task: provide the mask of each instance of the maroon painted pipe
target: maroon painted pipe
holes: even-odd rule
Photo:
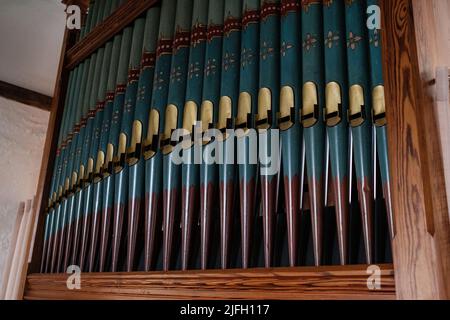
[[[289,254],[289,264],[292,268],[296,265],[298,248],[298,224],[300,203],[300,196],[299,192],[300,188],[300,179],[298,175],[296,175],[291,178],[287,176],[284,177],[285,201],[287,225],[288,250]]]
[[[341,265],[347,264],[348,260],[348,235],[349,207],[348,182],[348,178],[346,177],[341,181],[335,177],[332,182],[333,186],[336,215],[337,230],[338,242],[340,258]]]
[[[361,210],[362,225],[364,241],[366,257],[366,263],[370,265],[373,261],[373,223],[372,225],[373,217],[373,210],[372,206],[373,196],[371,184],[370,184],[368,179],[357,179],[358,196]]]
[[[111,271],[116,273],[118,266],[119,256],[121,241],[123,227],[123,223],[125,211],[125,204],[116,204],[114,207],[113,221],[112,240],[112,250]]]
[[[241,193],[240,202],[241,224],[241,232],[242,254],[242,266],[244,269],[249,267],[251,242],[253,222],[254,211],[255,189],[255,179],[253,178],[247,182],[243,180],[240,181],[240,195]]]
[[[182,233],[181,252],[182,270],[186,270],[188,269],[191,251],[192,235],[192,230],[194,222],[195,217],[196,205],[196,195],[198,191],[196,186],[190,186],[189,189],[182,187],[182,210],[181,215],[182,219],[181,223]]]
[[[210,239],[212,222],[211,220],[212,218],[214,190],[214,183],[209,183],[205,186],[203,183],[200,187],[200,213],[201,235],[201,266],[202,270],[207,269],[208,265],[208,261],[210,245]]]
[[[104,272],[106,267],[106,262],[107,250],[110,240],[110,229],[112,212],[112,208],[103,208],[102,211],[101,225],[100,238],[99,262],[99,272]]]
[[[310,178],[312,179],[308,179],[310,201],[311,219],[313,242],[314,260],[316,266],[320,266],[322,259],[323,237],[323,206],[324,202],[323,197],[323,178],[317,180]]]
[[[141,199],[133,197],[129,198],[128,213],[128,230],[129,230],[128,234],[127,249],[127,271],[129,272],[133,271],[135,259],[136,242],[137,238],[138,228],[140,217],[141,203]]]
[[[145,206],[146,210],[145,219],[145,225],[144,248],[145,253],[144,258],[145,270],[148,271],[152,269],[155,263],[154,258],[156,246],[157,223],[160,218],[158,204],[161,203],[161,194],[152,193],[150,194],[146,194],[145,201],[146,201]]]

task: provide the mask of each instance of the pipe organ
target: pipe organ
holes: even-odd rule
[[[69,74],[54,162],[42,217],[42,247],[37,257],[40,274],[63,274],[70,265],[78,265],[83,273],[130,272],[158,272],[169,274],[173,271],[227,270],[312,267],[315,271],[324,266],[350,266],[392,263],[392,241],[396,236],[391,177],[392,141],[389,137],[389,107],[385,93],[386,67],[382,55],[384,43],[381,30],[369,26],[368,19],[379,19],[367,7],[379,5],[378,0],[156,0],[98,48],[73,65]],[[91,0],[86,21],[76,40],[83,44],[122,6],[131,6],[127,1]]]
[[[424,54],[438,42],[421,21],[432,17],[428,6],[417,0],[63,0],[66,5],[80,5],[84,13],[82,30],[66,30],[36,199],[37,228],[32,259],[26,278],[24,298],[180,298],[231,298],[266,299],[339,298],[448,298],[449,239],[450,231],[444,174],[443,139],[439,130],[447,123],[429,93],[447,87],[428,77],[438,55]],[[81,270],[81,290],[69,291],[65,285],[71,270]],[[371,272],[380,272],[381,289],[371,290],[367,284]]]

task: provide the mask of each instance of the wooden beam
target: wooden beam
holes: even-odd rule
[[[29,90],[15,85],[0,81],[0,96],[18,102],[41,109],[46,111],[50,111],[52,99],[51,97]]]
[[[103,22],[93,29],[90,33],[67,52],[66,57],[66,69],[72,69],[88,57],[99,48],[103,46],[106,42],[119,33],[128,25],[134,21],[138,17],[151,7],[157,4],[161,0],[134,0],[130,1],[127,1],[123,4],[110,16]]]
[[[81,273],[81,290],[67,290],[67,274],[37,274],[28,276],[24,299],[66,299],[71,300],[106,299],[186,299],[190,300],[207,299],[249,299],[256,300],[271,299],[295,300],[304,299],[348,299],[352,300],[363,299],[395,299],[394,271],[392,265],[380,265],[380,288],[373,290],[368,288],[368,281],[367,266],[338,266],[259,269],[241,269],[194,271],[149,272],[119,273]]]

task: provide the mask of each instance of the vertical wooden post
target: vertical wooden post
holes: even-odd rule
[[[384,39],[384,69],[386,81],[386,102],[392,183],[392,198],[397,232],[393,242],[393,249],[397,295],[398,299],[450,299],[450,233],[443,167],[442,154],[439,142],[439,134],[436,123],[436,114],[433,108],[433,99],[425,91],[426,81],[422,72],[424,52],[433,48],[422,48],[419,56],[417,46],[420,40],[416,33],[414,16],[422,14],[423,6],[430,5],[431,1],[399,0],[384,0],[382,4],[384,17],[383,35]],[[428,33],[425,38],[433,35]],[[415,15],[412,10],[417,10]]]

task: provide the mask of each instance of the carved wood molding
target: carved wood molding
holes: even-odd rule
[[[66,284],[68,278],[67,274],[51,275],[36,274],[28,276],[24,299],[31,299],[147,299],[289,299],[293,300],[306,299],[395,299],[394,271],[392,265],[381,265],[381,290],[369,290],[367,284],[368,277],[367,266],[342,266],[259,269],[235,270],[187,271],[136,273],[97,273],[81,275],[81,290],[68,290]]]
[[[109,17],[103,22],[96,27],[83,39],[67,51],[66,56],[66,69],[72,69],[81,62],[102,46],[115,35],[121,32],[125,27],[131,23],[140,15],[153,6],[157,4],[161,0],[132,0],[124,3]]]

